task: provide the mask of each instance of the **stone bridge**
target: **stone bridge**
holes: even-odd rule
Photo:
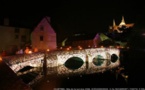
[[[75,50],[61,51],[55,51],[46,53],[47,67],[50,68],[57,67],[56,71],[57,71],[58,74],[77,73],[75,72],[85,73],[89,73],[102,72],[108,69],[111,69],[119,66],[120,65],[119,56],[120,52],[119,49],[113,48],[94,48],[90,49]],[[6,57],[3,59],[10,67],[15,73],[26,66],[38,67],[42,67],[43,64],[42,63],[45,54],[43,53],[32,53],[34,54],[26,55],[20,55],[16,56]],[[83,62],[81,66],[77,68],[72,70],[65,65],[67,61],[72,61],[73,58],[77,58],[79,62]],[[101,64],[98,63],[101,62]],[[75,67],[75,64],[74,65]]]
[[[8,56],[3,58],[3,59],[10,68],[15,72],[16,72],[25,67],[25,66],[40,67],[41,65],[41,61],[42,61],[44,57],[44,53],[34,53],[32,54],[23,54],[12,56]]]
[[[63,76],[63,74],[78,73],[78,72],[80,73],[91,74],[89,73],[103,72],[103,71],[117,67],[120,65],[120,61],[119,59],[120,53],[119,49],[113,48],[95,48],[93,49],[94,48],[90,49],[77,50],[63,51],[58,51],[51,54],[53,55],[48,55],[47,62],[47,67],[53,67],[57,66],[57,72],[58,74],[62,74]],[[66,62],[70,60],[71,61],[70,59],[74,59],[77,58],[81,61],[84,62],[79,68],[75,69],[71,70],[73,69],[68,68],[65,64]],[[102,64],[100,65],[95,64],[95,60],[97,62],[98,60],[102,60]],[[116,57],[116,60],[113,60],[113,57]],[[74,63],[76,62],[71,62]],[[73,65],[72,66],[73,68]]]

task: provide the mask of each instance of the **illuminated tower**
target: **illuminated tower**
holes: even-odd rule
[[[132,28],[133,30],[134,23],[126,23],[123,15],[122,18],[121,22],[117,25],[116,24],[114,18],[113,20],[113,24],[111,27],[110,25],[109,32],[108,36],[113,39],[113,40],[118,41],[126,42],[128,39],[131,33],[132,33]]]
[[[118,33],[123,33],[118,29],[118,25],[117,27],[116,23],[114,18],[113,21],[112,32],[116,32],[115,31]],[[122,19],[122,21],[123,21],[123,20]]]
[[[115,19],[113,19],[113,27],[115,27],[116,26]]]
[[[109,32],[114,32],[114,30],[115,30],[117,25],[116,24],[115,19],[113,19],[113,26],[109,26]]]
[[[126,24],[124,18],[124,16],[122,16],[122,19],[120,25],[119,23],[120,28],[121,26],[125,26]]]

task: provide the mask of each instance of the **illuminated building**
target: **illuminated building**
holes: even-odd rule
[[[57,45],[56,40],[56,34],[53,28],[51,27],[50,22],[50,17],[44,17],[40,22],[35,28],[32,32],[31,35],[32,48],[37,48],[39,52],[40,51],[46,51],[47,49],[52,50],[56,49],[56,43]]]
[[[75,34],[71,36],[70,36],[63,40],[65,41],[62,42],[62,46],[65,47],[71,46],[73,47],[77,47],[80,46],[78,47],[89,48],[100,47],[102,44],[102,42],[111,41],[112,41],[109,37],[102,33],[100,33],[94,34],[96,33],[91,34],[87,33],[88,34]],[[110,42],[109,43],[110,45]]]
[[[122,15],[122,19],[120,23],[118,24],[120,25],[116,25],[116,23],[114,19],[113,21],[113,25],[109,27],[109,32],[103,33],[99,33],[95,34],[87,33],[83,34],[85,33],[79,33],[71,35],[63,40],[62,43],[62,45],[60,46],[65,47],[70,47],[68,46],[76,47],[80,46],[84,48],[98,47],[103,46],[107,47],[112,46],[118,46],[118,45],[122,47],[126,46],[127,44],[128,39],[131,34],[134,24],[135,23],[131,23],[127,24],[126,23],[123,16]]]
[[[84,34],[80,33],[75,34],[71,35],[63,40],[62,45],[64,47],[70,46],[75,47],[81,47],[85,48],[90,47],[94,47],[96,42],[98,41],[99,43],[99,40],[95,41],[95,44],[94,42],[95,34],[86,34],[82,33]]]
[[[131,34],[133,31],[133,29],[134,23],[126,23],[124,18],[122,15],[122,19],[120,23],[118,24],[120,25],[116,25],[116,23],[114,19],[113,21],[113,25],[109,27],[109,31],[106,35],[112,39],[112,41],[113,39],[115,43],[121,46],[126,46]]]
[[[114,25],[110,26],[109,31],[111,33],[115,32],[118,33],[125,33],[130,31],[130,29],[132,29],[134,25],[134,23],[132,23],[126,24],[125,21],[124,17],[122,15],[122,19],[119,25],[116,25],[115,19],[114,21],[113,19],[113,24]]]

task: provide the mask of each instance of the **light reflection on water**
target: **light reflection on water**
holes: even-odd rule
[[[67,67],[63,64],[64,65],[60,65],[55,67],[49,67],[45,68],[43,67],[33,68],[29,70],[23,72],[19,72],[17,73],[18,77],[20,75],[26,74],[31,72],[40,73],[41,73],[43,76],[45,72],[47,76],[48,75],[52,75],[55,74],[61,76],[65,75],[66,76],[74,75],[87,74],[99,73],[102,72],[102,73],[108,70],[111,70],[118,67],[120,65],[120,61],[118,59],[115,63],[111,62],[110,63],[108,66],[107,62],[108,64],[107,60],[104,60],[102,64],[99,66],[95,65],[94,62],[89,63],[83,62],[83,63],[79,68],[75,69],[71,69]]]
[[[84,51],[77,51],[81,53],[69,54],[67,53],[69,52],[63,51],[64,55],[63,53],[62,55],[62,51],[60,55],[57,55],[57,59],[55,59],[52,55],[50,56],[49,54],[47,60],[43,60],[47,63],[47,66],[43,67],[44,68],[43,70],[45,75],[53,73],[57,73],[59,75],[65,75],[82,74],[90,74],[94,73],[103,72],[107,70],[109,70],[118,67],[120,64],[119,50],[117,49],[105,49],[100,48],[98,49],[87,49],[85,54]],[[55,67],[55,69],[52,68]],[[50,67],[48,68],[45,67]],[[49,69],[50,68],[51,68],[51,70]],[[74,53],[74,51],[72,52]],[[44,65],[46,65],[45,63]]]
[[[49,59],[45,60],[44,61],[41,66],[43,67],[39,67],[39,68],[27,71],[27,73],[30,72],[36,72],[38,73],[36,77],[31,81],[30,80],[30,84],[32,84],[38,81],[38,79],[40,79],[47,76],[52,75],[67,77],[72,76],[79,76],[88,74],[103,73],[107,71],[111,70],[118,67],[120,64],[120,62],[118,54],[117,55],[118,57],[117,58],[113,56],[112,57],[110,56],[114,54],[112,53],[113,54],[102,53],[101,55],[99,54],[95,55],[90,59],[88,61],[88,59],[87,55],[82,56],[84,57],[83,61],[81,58],[77,58],[73,56],[73,57],[66,59],[65,59],[61,56],[62,57],[58,60],[57,60],[54,58],[49,57]],[[63,61],[60,63],[58,63],[58,61]],[[81,66],[76,66],[79,65]]]
[[[60,75],[64,76],[63,75],[69,76],[67,75],[75,75],[79,74],[77,75],[82,74],[91,74],[95,73],[104,72],[107,70],[112,70],[110,69],[117,68],[119,66],[120,62],[118,59],[115,63],[110,62],[112,63],[108,66],[106,66],[106,62],[104,62],[101,66],[97,66],[93,63],[87,63],[89,64],[85,63],[80,67],[81,68],[75,69],[73,70],[68,68],[64,65],[60,65],[56,67],[47,67],[47,72],[46,70],[47,74],[48,75],[55,74]]]
[[[77,78],[85,78],[82,80],[87,79],[83,76],[87,75],[91,75],[99,73],[102,73],[95,76],[98,77],[96,76],[101,77],[100,75],[105,75],[103,76],[107,75],[105,74],[108,70],[110,73],[110,74],[108,74],[108,76],[104,78],[108,78],[107,77],[111,79],[114,80],[113,77],[115,76],[111,76],[109,75],[114,75],[116,74],[116,81],[119,75],[119,73],[118,73],[117,74],[115,70],[117,70],[118,68],[118,71],[119,71],[118,66],[119,68],[120,62],[120,60],[117,60],[115,63],[111,62],[112,63],[106,66],[107,59],[106,61],[105,59],[101,66],[96,66],[93,62],[91,63],[83,63],[83,64],[80,68],[76,69],[73,70],[68,68],[64,65],[60,65],[56,67],[48,67],[45,69],[42,67],[40,67],[36,69],[36,68],[29,70],[30,71],[33,73],[33,72],[37,73],[36,72],[38,73],[36,77],[32,79],[34,80],[28,82],[30,83],[27,84],[31,85],[35,85],[35,83],[39,83],[37,82],[43,83],[47,81],[51,78],[49,77],[51,76],[55,76],[56,79],[62,77],[63,79],[65,78],[69,80],[73,80],[70,78],[74,78],[73,79],[77,76]],[[67,81],[59,81],[62,82],[67,83]],[[45,80],[45,77],[50,78],[47,80],[47,79]],[[115,73],[113,74],[111,74],[111,73]],[[50,80],[49,84],[51,82]],[[126,81],[127,83],[127,78]],[[41,81],[42,80],[43,80],[45,81]],[[45,75],[46,72],[46,76]],[[115,80],[114,82],[116,82]]]

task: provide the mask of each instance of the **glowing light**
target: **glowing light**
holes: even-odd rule
[[[29,48],[27,46],[24,52],[27,54],[30,54],[31,53]]]
[[[32,54],[32,53],[31,49],[29,52],[28,50],[28,54]]]
[[[49,52],[51,50],[48,49],[45,51]]]
[[[82,47],[80,46],[78,46],[78,49],[82,49]]]
[[[69,46],[70,49],[73,47]]]
[[[87,46],[90,47],[90,45]]]
[[[2,57],[0,55],[0,61],[2,61]]]
[[[129,49],[129,47],[126,48]]]
[[[62,47],[59,48],[62,49]]]
[[[127,80],[128,76],[128,75],[126,75],[125,77]]]
[[[78,48],[81,50],[82,48],[83,47]]]
[[[144,36],[145,36],[145,33],[141,34]]]
[[[70,48],[67,48],[67,50],[70,50]]]
[[[104,46],[101,46],[101,48],[104,48]]]
[[[34,51],[34,52],[38,52],[38,50],[35,46]]]
[[[120,46],[117,46],[117,48],[120,48]]]

